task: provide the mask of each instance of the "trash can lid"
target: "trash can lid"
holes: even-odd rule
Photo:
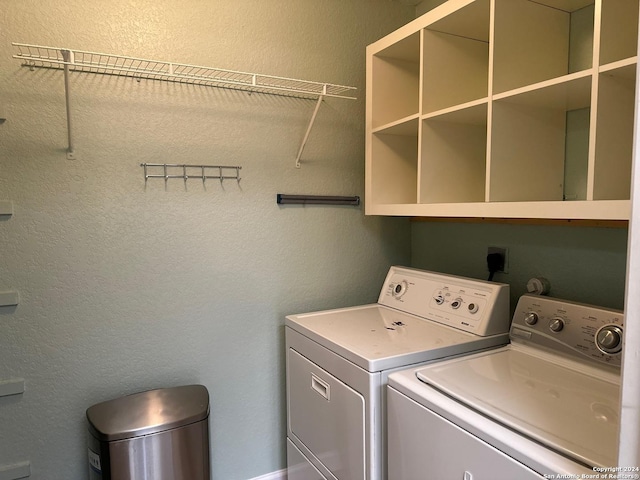
[[[209,413],[209,397],[207,389],[201,385],[191,385],[178,387],[157,389],[130,395],[97,404],[87,409],[86,413],[91,433],[100,440],[114,441],[157,433],[193,423],[205,419]]]

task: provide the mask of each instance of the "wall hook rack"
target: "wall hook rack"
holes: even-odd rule
[[[21,61],[23,66],[30,68],[49,68],[63,70],[64,76],[68,139],[67,157],[71,159],[75,158],[71,117],[71,99],[69,81],[70,71],[123,76],[139,79],[158,80],[204,86],[317,100],[316,106],[296,158],[295,165],[299,168],[302,154],[316,117],[320,105],[325,97],[331,97],[356,100],[351,94],[356,87],[317,82],[193,65],[137,58],[126,56],[28,44],[15,42],[11,44],[18,49],[12,57]]]
[[[166,183],[169,179],[178,178],[183,179],[186,183],[188,179],[198,179],[205,183],[207,179],[218,179],[222,185],[224,180],[235,180],[239,183],[241,179],[240,174],[241,166],[202,165],[177,164],[155,163],[141,163],[140,165],[144,170],[145,183],[150,178],[163,178]]]

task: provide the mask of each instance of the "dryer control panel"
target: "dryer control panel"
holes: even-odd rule
[[[505,333],[509,330],[510,319],[509,308],[509,285],[426,271],[394,266],[390,269],[382,288],[378,303],[390,307],[475,334],[483,336]]]
[[[621,362],[621,354],[623,345],[624,315],[622,311],[562,300],[554,298],[534,295],[522,295],[516,308],[510,333],[511,342],[520,342],[541,347],[554,352],[587,359],[619,368]]]

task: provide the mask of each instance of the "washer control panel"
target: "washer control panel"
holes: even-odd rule
[[[586,357],[591,360],[616,367],[620,367],[623,344],[624,316],[622,311],[589,305],[536,295],[523,295],[519,301],[514,314],[510,335],[512,341],[536,345],[572,356]]]
[[[509,314],[509,285],[401,267],[391,267],[381,291],[378,303],[415,315],[483,336],[505,333],[509,330],[510,319]]]

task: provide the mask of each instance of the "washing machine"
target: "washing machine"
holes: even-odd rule
[[[360,306],[287,316],[285,321],[287,409],[287,459],[289,480],[386,480],[385,405],[385,387],[390,373],[413,366],[496,347],[507,343],[510,320],[508,285],[395,266],[390,268],[382,287],[377,303]]]
[[[622,466],[625,470],[611,471],[617,464],[618,427],[620,415],[620,368],[623,337],[623,312],[546,297],[526,295],[519,299],[510,330],[510,345],[392,374],[388,383],[388,466],[390,479],[521,480],[571,478],[637,478],[638,466]]]

